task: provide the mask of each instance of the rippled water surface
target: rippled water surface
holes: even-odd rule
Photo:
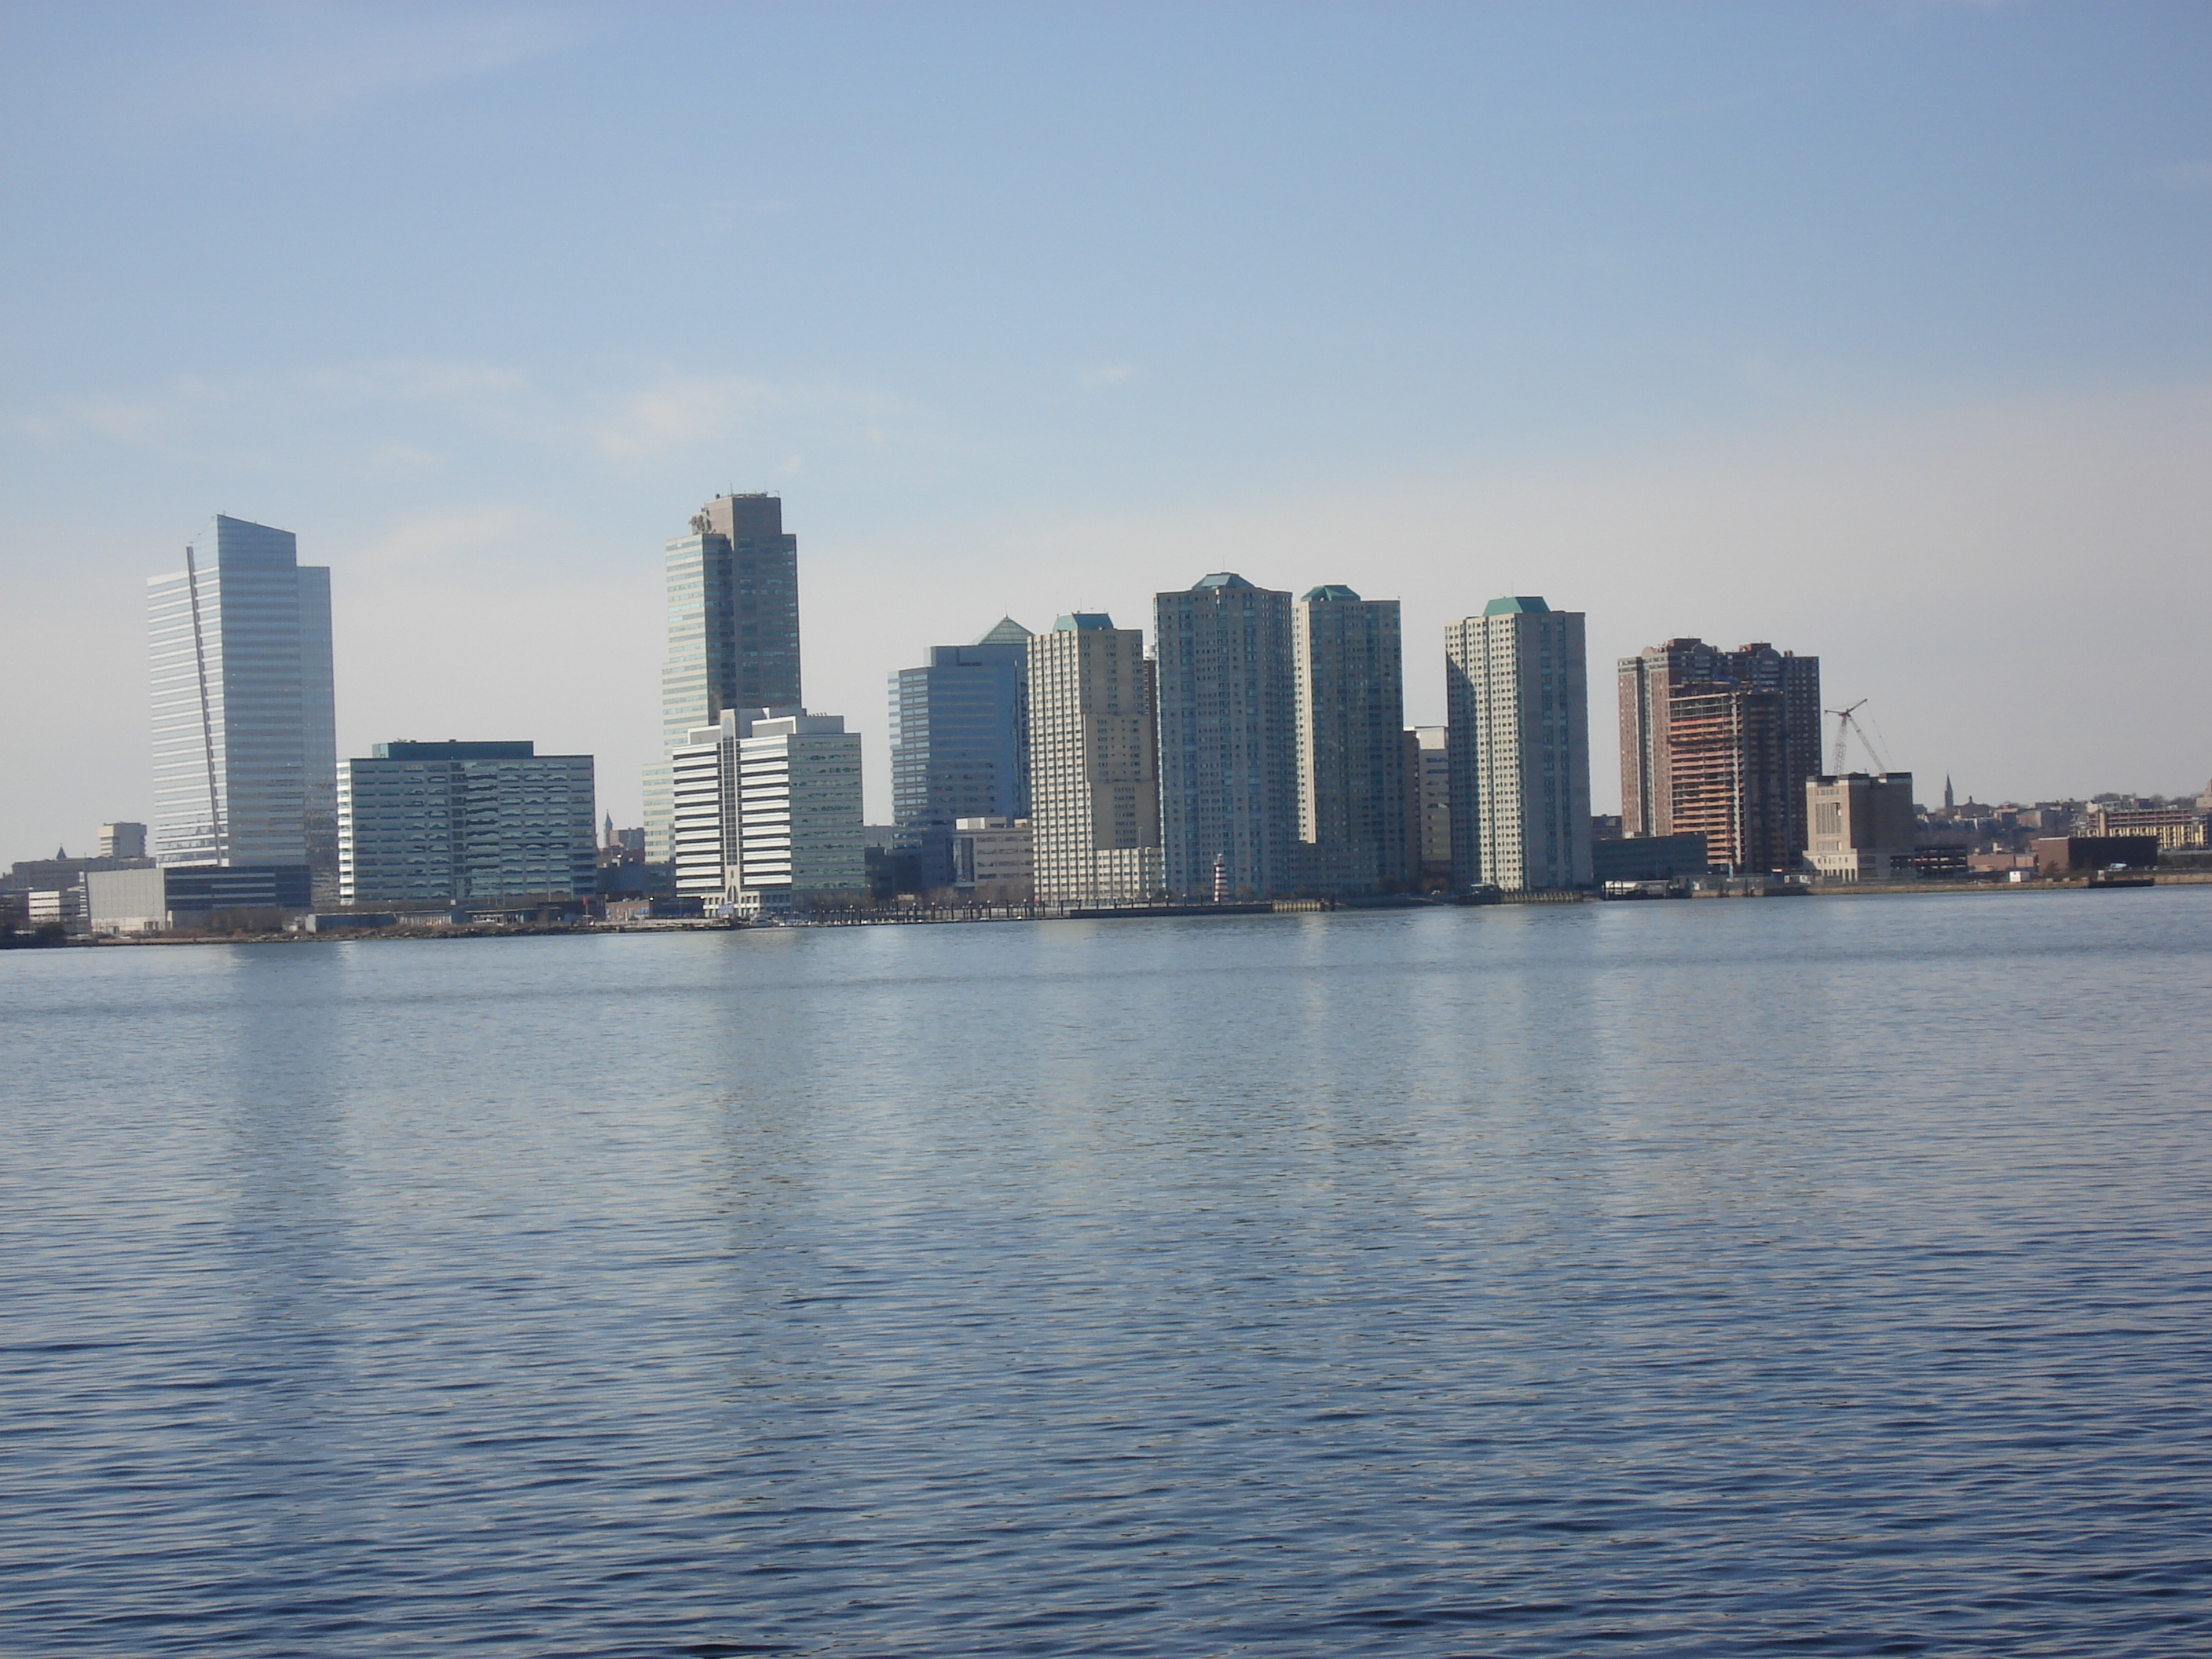
[[[0,1650],[21,1655],[1406,1654],[2201,1654],[2211,1650],[2212,888],[2148,891],[1639,904],[1244,919],[0,954]]]

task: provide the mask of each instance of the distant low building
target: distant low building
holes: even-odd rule
[[[1711,866],[1706,839],[1700,832],[1595,840],[1591,848],[1593,878],[1598,884],[1689,880],[1706,874]]]
[[[147,825],[143,823],[116,822],[100,825],[99,834],[99,856],[104,860],[136,860],[146,858]]]
[[[983,817],[957,819],[951,841],[954,885],[981,902],[1026,903],[1034,894],[1033,841],[1028,819]]]
[[[1418,888],[1440,890],[1449,888],[1452,872],[1451,778],[1448,728],[1440,725],[1412,728],[1405,731],[1408,829],[1409,878]]]
[[[1875,881],[1911,878],[1911,857],[1915,849],[1916,828],[1911,773],[1854,774],[1815,776],[1806,782],[1809,846],[1806,860],[1822,878],[1840,881]]]
[[[212,928],[276,928],[313,911],[313,878],[307,864],[288,865],[174,866],[88,872],[85,878],[88,925],[94,934],[120,935]]]
[[[2155,835],[2115,836],[2076,836],[2038,838],[2032,845],[2038,875],[2046,878],[2116,867],[2147,870],[2156,866],[2160,846]]]
[[[2148,835],[2154,837],[2162,851],[2204,848],[2208,842],[2208,822],[2206,813],[2185,807],[2128,809],[2100,809],[2090,813],[2087,827],[2090,836],[2106,838]]]

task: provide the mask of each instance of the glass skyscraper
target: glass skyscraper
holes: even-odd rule
[[[588,896],[596,890],[593,763],[591,756],[538,756],[532,742],[446,742],[378,743],[370,757],[349,759],[340,769],[341,902],[367,904]]]
[[[1030,811],[1027,662],[1031,634],[1019,623],[1006,617],[969,645],[932,647],[928,665],[897,671],[890,679],[890,757],[893,820],[922,854],[924,888],[945,886],[953,881],[951,844],[954,825],[961,818],[1026,819]]]
[[[149,580],[155,807],[152,854],[161,865],[307,865],[319,900],[334,896],[337,880],[336,766],[330,586],[327,568],[299,566],[293,533],[219,514],[185,550],[185,569]]]
[[[690,732],[716,724],[725,708],[797,708],[802,705],[796,538],[783,532],[779,496],[757,493],[716,496],[690,518],[688,535],[665,544],[668,653],[663,672],[663,757],[686,744]],[[672,776],[666,760],[646,770],[647,859],[659,863],[672,858]]]

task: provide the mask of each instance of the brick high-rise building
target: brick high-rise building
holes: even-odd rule
[[[1703,833],[1713,866],[1742,873],[1794,869],[1808,845],[1805,783],[1820,774],[1820,660],[1755,642],[1729,652],[1692,637],[1672,640],[1618,662],[1624,836],[1632,837]]]

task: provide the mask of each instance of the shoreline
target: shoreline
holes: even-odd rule
[[[641,924],[634,922],[287,932],[223,935],[181,933],[75,938],[47,944],[13,944],[2,947],[10,951],[82,948],[432,941],[546,937],[671,934],[754,931],[753,927],[714,921],[671,921]],[[1129,921],[1249,918],[1259,915],[1364,914],[1397,909],[1489,908],[1456,905],[1449,897],[1429,896],[1390,903],[1284,900],[1271,904],[1168,905],[1103,911],[1088,907],[1030,915],[923,915],[888,909],[878,915],[848,915],[824,921],[777,924],[805,928],[1103,920]],[[1503,902],[1656,903],[1803,896],[1833,898],[2078,892],[2106,890],[2081,879],[2014,884],[1972,881],[1863,884],[1846,883],[1754,892],[1721,892],[1653,898],[1607,900],[1595,894],[1504,895]],[[2114,891],[2212,884],[2212,871],[2156,872],[2149,883],[2114,884]]]

